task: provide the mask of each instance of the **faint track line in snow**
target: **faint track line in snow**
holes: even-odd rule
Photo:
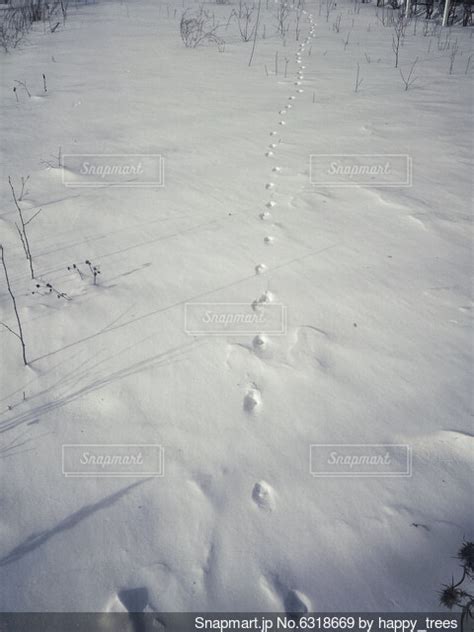
[[[57,248],[50,250],[36,253],[36,258],[58,252],[65,249],[85,244],[87,244],[104,239],[116,234],[123,232],[129,232],[129,231],[153,224],[160,224],[167,221],[174,221],[180,219],[189,219],[190,215],[186,215],[182,216],[178,216],[174,217],[162,218],[156,220],[152,220],[129,226],[123,227],[119,229],[102,233],[93,237],[65,244]]]
[[[165,366],[184,358],[186,350],[200,343],[194,340],[188,343],[160,353],[152,355],[145,359],[128,365],[121,369],[113,371],[100,377],[92,376],[86,384],[66,394],[3,421],[0,425],[0,433],[3,433],[42,415],[63,407],[86,394],[96,391],[111,383],[144,370]],[[90,372],[102,364],[135,347],[140,343],[135,343],[123,349],[117,353],[102,360],[81,374],[74,373],[71,379],[76,384],[84,378],[90,376]],[[148,336],[139,342],[144,342],[152,336]],[[49,387],[45,392],[49,391],[54,387]]]
[[[30,380],[14,391],[5,396],[0,400],[0,404],[10,399],[15,395],[23,392],[21,391],[26,391],[26,387],[27,387],[37,381],[38,376],[34,375],[36,376]],[[65,359],[55,365],[42,375],[47,375],[70,360]],[[0,414],[1,415],[8,411],[2,411]],[[73,358],[80,354],[80,352],[74,356]]]
[[[141,315],[115,326],[110,326],[95,333],[73,342],[67,345],[32,360],[31,364],[33,364],[67,349],[82,343],[93,339],[99,336],[122,328],[132,324],[183,305],[188,302],[192,302],[207,297],[211,296],[217,292],[230,288],[250,280],[259,275],[255,273],[240,278],[218,287],[212,289],[183,299]],[[338,246],[339,242],[323,248],[314,250],[267,269],[265,276],[269,276],[270,273],[281,269],[303,260],[323,253]]]
[[[135,303],[133,303],[124,311],[110,323],[101,329],[98,333],[99,334],[100,334],[107,331],[120,320],[135,307]]]
[[[83,369],[88,363],[97,358],[97,354],[88,358],[82,362],[68,373],[62,376],[54,383],[48,386],[39,392],[29,396],[25,401],[30,402],[36,398],[46,394],[51,391],[55,388],[60,385],[67,385],[70,379],[74,379],[74,382],[77,382],[79,373],[78,372],[81,368]],[[3,424],[7,424],[8,420],[0,423],[0,433],[4,432],[3,428]],[[4,411],[2,415],[6,414],[11,411]],[[64,363],[60,363],[59,366]]]
[[[141,242],[137,244],[133,244],[117,250],[103,254],[98,254],[96,255],[98,259],[102,260],[115,255],[124,253],[137,248],[141,248],[148,245],[169,239],[192,232],[206,226],[217,224],[218,220],[211,220],[211,221],[198,224],[188,228],[165,235],[163,235]],[[62,266],[43,271],[41,271],[41,276],[44,277],[55,274],[55,273],[64,271],[64,266]]]

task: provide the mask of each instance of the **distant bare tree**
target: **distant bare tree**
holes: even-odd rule
[[[255,5],[241,4],[239,12],[237,16],[238,27],[242,41],[246,42],[250,41],[253,37],[256,26],[256,19],[254,19]]]
[[[277,7],[277,13],[276,17],[277,21],[277,30],[279,34],[283,37],[285,36],[289,28],[288,24],[288,20],[290,12],[290,6],[286,0],[279,0]]]
[[[407,25],[407,21],[405,17],[401,14],[398,19],[393,26],[392,45],[392,49],[395,55],[395,68],[398,68],[400,47],[403,41],[405,34],[405,30]]]

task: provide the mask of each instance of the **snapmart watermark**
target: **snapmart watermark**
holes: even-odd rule
[[[313,186],[322,187],[352,187],[365,186],[388,187],[412,187],[412,160],[410,156],[405,154],[311,154],[310,159],[310,181]]]
[[[63,184],[69,188],[125,187],[130,188],[152,188],[164,186],[164,160],[160,154],[62,154],[61,161]]]
[[[410,446],[403,444],[311,444],[310,449],[310,473],[316,477],[412,477],[412,455]]]
[[[135,478],[158,477],[164,476],[164,448],[157,444],[63,444],[62,449],[62,471],[65,477],[131,477]]]
[[[285,335],[287,328],[287,311],[285,305],[273,303],[185,303],[184,324],[185,332],[190,335],[231,335],[254,334]]]
[[[398,612],[376,613],[326,612],[298,612],[285,614],[280,612],[153,612],[148,608],[143,611],[140,607],[139,611],[125,612],[86,613],[52,612],[31,613],[5,612],[0,613],[0,630],[7,632],[63,632],[68,629],[77,632],[101,632],[105,629],[121,632],[131,629],[130,622],[133,617],[133,629],[146,630],[166,630],[166,632],[193,632],[210,630],[221,632],[252,631],[265,632],[283,631],[348,632],[464,632],[470,632],[472,628],[472,616],[466,617],[463,626],[460,612],[438,613],[434,612],[426,613],[420,612],[414,613]]]

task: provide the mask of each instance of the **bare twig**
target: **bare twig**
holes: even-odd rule
[[[254,32],[254,36],[251,54],[249,60],[249,66],[250,68],[252,62],[255,51],[259,24],[260,19],[261,5],[261,0],[259,0],[257,11],[256,22]]]
[[[393,27],[392,44],[392,49],[395,55],[395,68],[398,68],[399,58],[399,50],[404,38],[407,21],[403,16],[400,16],[399,20],[395,23]]]
[[[450,55],[450,59],[449,74],[453,74],[454,70],[454,66],[456,58],[459,48],[457,40],[456,40],[452,47]]]
[[[405,86],[405,91],[408,91],[409,87],[414,84],[414,83],[417,79],[417,77],[413,77],[413,73],[416,65],[418,61],[418,57],[417,57],[412,64],[408,75],[405,79],[405,77],[403,73],[401,68],[399,68],[399,71],[403,82]]]
[[[26,346],[25,344],[22,326],[16,302],[15,296],[11,287],[8,274],[7,266],[5,258],[4,249],[2,244],[0,244],[0,254],[6,282],[8,291],[10,295],[17,322],[18,332],[16,332],[3,322],[0,323],[2,325],[19,339],[22,349],[22,355],[25,366],[28,365],[26,354]]]
[[[470,54],[467,60],[465,71],[465,74],[469,74],[468,73],[470,66],[472,55],[473,54]]]
[[[8,179],[12,194],[12,195],[20,220],[21,227],[15,223],[15,225],[19,234],[26,257],[29,263],[31,278],[34,279],[35,277],[32,255],[26,226],[41,212],[40,208],[29,220],[25,221],[22,210],[21,208],[10,176],[9,175]],[[22,189],[22,195],[24,191],[24,186]],[[26,185],[26,180],[24,182]]]
[[[31,99],[31,93],[30,93],[26,84],[26,82],[15,80],[15,84],[16,83],[24,88],[29,98],[30,97]]]
[[[357,69],[355,82],[354,91],[355,92],[357,93],[360,87],[363,82],[363,80],[364,79],[360,78],[360,65],[361,64],[357,63]]]

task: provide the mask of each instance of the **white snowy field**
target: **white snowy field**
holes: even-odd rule
[[[231,610],[438,610],[438,589],[457,572],[456,552],[464,538],[472,538],[472,240],[470,217],[472,194],[472,28],[436,29],[421,18],[408,24],[399,64],[406,77],[414,60],[416,81],[406,92],[394,59],[391,26],[382,24],[382,8],[343,0],[326,16],[326,5],[307,1],[297,42],[293,8],[285,41],[276,33],[275,4],[262,2],[260,30],[252,65],[248,65],[252,42],[241,42],[235,17],[226,25],[237,4],[205,6],[223,26],[217,31],[226,44],[185,48],[178,30],[184,8],[198,9],[198,3],[102,0],[70,9],[67,22],[53,33],[38,25],[17,49],[1,54],[1,120],[0,237],[23,324],[30,366],[23,366],[19,341],[3,327],[0,333],[0,611],[100,611],[124,609],[117,595],[126,589],[147,588],[149,609],[158,611]],[[154,478],[66,478],[61,471],[63,444],[160,444],[165,450],[165,476]],[[69,154],[162,154],[165,172],[165,187],[64,187],[58,157]],[[412,450],[412,477],[313,477],[310,472],[310,444],[405,444]],[[413,167],[412,186],[383,188],[374,183],[350,187],[318,187],[310,183],[310,154],[408,154]],[[251,304],[261,298],[287,308],[286,335],[188,335],[185,325],[185,303]],[[37,280],[32,281],[15,225],[18,218],[7,177],[20,193],[20,177],[30,176],[21,206],[27,219],[42,209],[28,227]],[[0,268],[0,320],[15,329],[16,319]],[[35,284],[49,283],[72,300],[35,293]],[[89,278],[85,259],[101,268],[97,286]],[[362,83],[355,92],[357,62]],[[85,278],[67,267],[79,264]],[[81,173],[67,173],[79,185]],[[458,48],[450,74],[452,50]]]

